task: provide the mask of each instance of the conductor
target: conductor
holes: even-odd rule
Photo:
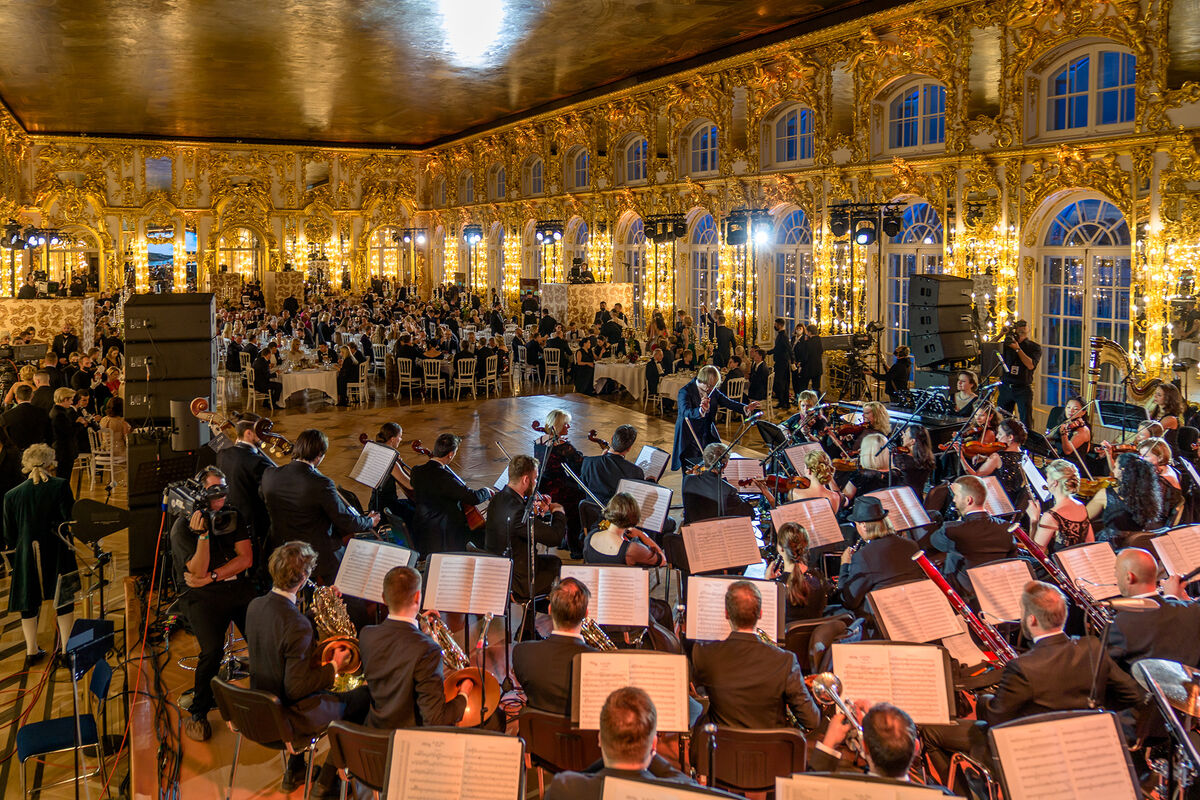
[[[678,393],[678,412],[675,426],[671,469],[682,470],[685,461],[693,463],[701,460],[703,449],[706,445],[721,441],[715,422],[719,408],[726,408],[749,416],[758,410],[759,402],[755,401],[745,404],[732,400],[720,391],[721,373],[716,366],[706,365],[700,369],[695,380],[685,385]]]

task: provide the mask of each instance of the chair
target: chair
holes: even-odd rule
[[[216,378],[215,401],[215,410],[220,413],[224,413],[227,407],[227,396],[228,392],[227,379],[225,375],[220,375]]]
[[[827,630],[838,630],[844,634],[853,618],[849,613],[828,617],[794,622],[787,627],[783,648],[795,655],[802,670],[807,674],[814,672],[811,646],[817,631],[827,625],[832,626]],[[823,631],[822,640],[826,639],[826,631]]]
[[[247,369],[247,390],[248,394],[247,399],[247,403],[250,409],[255,410],[258,399],[262,399],[268,408],[273,408],[270,393],[268,392],[260,392],[255,389],[255,372],[252,366]]]
[[[706,726],[702,726],[696,739],[697,769],[699,774],[712,776],[711,787],[742,794],[753,792],[765,792],[767,797],[774,797],[775,778],[805,771],[806,762],[806,739],[800,731],[791,728],[771,729],[751,729],[715,728],[715,734]],[[709,763],[709,743],[714,738],[716,744],[714,765]]]
[[[527,360],[527,348],[523,345],[518,347],[518,361],[520,366],[521,378],[523,379],[528,377],[535,381],[539,380],[540,375],[536,364],[530,365]]]
[[[373,371],[380,375],[384,374],[385,368],[385,353],[387,352],[382,344],[378,343],[372,343],[371,363],[373,366]]]
[[[412,359],[406,358],[401,358],[396,361],[397,369],[397,392],[404,392],[407,388],[411,401],[415,390],[421,388],[421,380],[417,378],[413,375],[413,363]]]
[[[358,366],[358,381],[347,384],[346,388],[347,392],[347,401],[352,404],[359,403],[357,404],[367,405],[369,401],[369,376],[371,365],[369,361],[362,361]]]
[[[722,390],[728,397],[737,402],[741,402],[746,392],[747,379],[743,377],[730,379],[724,383]],[[733,412],[730,408],[720,407],[717,412],[718,422],[723,414],[727,425],[733,420]]]
[[[480,380],[480,384],[485,392],[485,396],[489,396],[493,387],[498,397],[502,394],[499,376],[499,355],[494,354],[489,356],[485,360],[485,369],[484,374]]]
[[[94,489],[95,479],[95,464],[93,454],[89,452],[80,452],[73,463],[73,469],[76,468],[87,470],[89,477],[89,487]]]
[[[17,730],[16,745],[23,798],[29,796],[25,762],[32,758],[42,759],[46,756],[74,750],[76,741],[76,725],[74,716],[43,720],[23,725]],[[114,671],[107,661],[101,660],[93,668],[88,688],[95,701],[97,714],[79,714],[79,748],[95,748],[97,762],[95,771],[79,776],[86,779],[102,772],[104,757],[103,738],[97,724],[97,718],[104,719],[103,712]],[[75,776],[70,777],[47,786],[40,786],[39,791],[50,787],[74,782]],[[79,763],[83,764],[82,752]]]
[[[102,481],[105,470],[108,471],[110,480],[115,479],[114,464],[114,458],[112,446],[112,431],[106,428],[96,430],[89,427],[87,431],[91,452],[93,469],[99,471]]]
[[[561,385],[564,381],[565,377],[561,365],[561,351],[555,347],[548,347],[543,350],[543,357],[545,362],[546,382],[548,384],[553,383]]]
[[[581,523],[581,527],[585,534],[598,524],[602,515],[603,509],[589,499],[585,499],[580,503],[578,511]]]
[[[341,800],[346,800],[349,782],[353,780],[371,789],[376,800],[380,797],[386,778],[386,768],[391,731],[370,728],[339,720],[331,723],[326,731],[329,743],[329,760],[341,773],[343,780],[341,791]]]
[[[442,370],[442,363],[440,359],[422,359],[423,381],[422,385],[426,399],[431,392],[436,392],[439,400],[441,400],[443,391]]]
[[[597,733],[572,729],[570,718],[526,707],[518,717],[519,736],[525,741],[527,755],[530,765],[538,769],[539,798],[544,795],[544,772],[582,771],[602,758]]]
[[[307,798],[311,784],[316,745],[323,734],[307,736],[297,734],[284,716],[282,704],[276,696],[268,692],[240,687],[220,678],[213,678],[212,685],[215,699],[219,710],[231,731],[236,734],[234,757],[231,766],[230,779],[225,796],[226,800],[231,800],[243,736],[265,747],[282,750],[289,755],[307,751],[307,770],[303,797]]]
[[[454,379],[454,388],[456,401],[460,398],[460,392],[464,389],[468,389],[472,392],[473,397],[477,399],[477,395],[475,383],[475,372],[477,364],[477,360],[473,357],[468,359],[462,359],[455,362],[456,371]]]

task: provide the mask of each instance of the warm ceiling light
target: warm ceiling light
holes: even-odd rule
[[[480,68],[487,66],[489,61],[488,55],[499,43],[506,15],[505,0],[438,0],[445,45],[452,61],[457,67]]]

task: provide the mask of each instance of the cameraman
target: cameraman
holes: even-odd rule
[[[1020,421],[1028,428],[1032,429],[1033,387],[1033,377],[1042,354],[1042,348],[1029,337],[1028,324],[1025,320],[1017,320],[1005,335],[1004,342],[999,355],[1004,364],[1004,372],[1001,378],[1001,385],[998,397],[998,407],[1009,413],[1016,407]]]
[[[206,741],[213,733],[206,716],[216,703],[209,683],[218,673],[222,660],[226,631],[232,621],[245,636],[247,606],[254,597],[253,588],[246,574],[253,562],[252,549],[246,524],[236,510],[226,507],[227,491],[224,474],[216,467],[207,467],[199,477],[201,490],[196,509],[189,516],[179,515],[171,530],[171,546],[178,584],[187,588],[181,599],[181,605],[200,648],[189,718],[183,724],[185,735],[196,741]]]

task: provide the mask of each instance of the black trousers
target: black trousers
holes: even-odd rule
[[[218,674],[222,659],[226,632],[231,621],[244,636],[247,606],[255,595],[253,586],[243,578],[200,590],[190,589],[187,596],[186,615],[200,648],[195,674],[195,681],[191,712],[194,717],[203,717],[216,706],[210,683]]]
[[[1023,386],[1006,383],[1001,384],[998,396],[998,407],[1007,412],[1012,412],[1016,407],[1018,417],[1027,428],[1031,427],[1032,421],[1033,393],[1032,386],[1027,385]]]
[[[791,379],[790,364],[776,365],[774,372],[775,372],[774,389],[777,400],[780,405],[786,407],[790,405]]]

